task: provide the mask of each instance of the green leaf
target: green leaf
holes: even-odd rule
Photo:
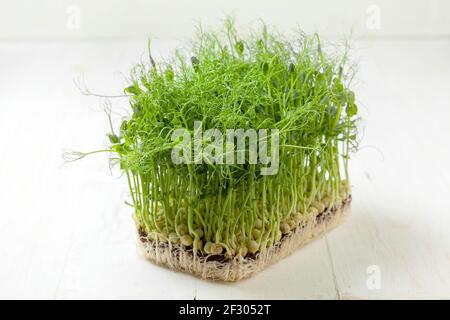
[[[258,40],[256,41],[258,42],[256,42],[258,50],[262,50],[264,47],[264,41],[260,39]]]
[[[116,135],[111,133],[107,135],[109,136],[108,137],[111,143],[114,144],[118,143],[120,142],[120,138]]]
[[[111,148],[118,153],[122,153],[124,150],[124,144],[116,144]]]
[[[264,74],[267,74],[269,69],[269,64],[267,62],[263,62],[262,65],[262,69]]]
[[[349,90],[348,90],[346,95],[347,97],[347,102],[350,104],[354,104],[355,102],[355,96],[353,91]]]
[[[238,54],[242,55],[244,51],[244,45],[243,41],[239,41],[235,44],[235,48]]]
[[[336,116],[337,112],[337,107],[335,106],[329,105],[331,106],[327,106],[325,110],[333,119]]]
[[[278,78],[274,77],[271,78],[271,83],[274,88],[280,88],[281,84]]]
[[[127,130],[127,126],[128,124],[127,120],[123,120],[123,122],[121,124],[120,129],[121,133],[123,133]]]
[[[133,111],[137,116],[141,116],[142,115],[142,111],[140,106],[139,104],[135,104],[133,105],[132,106]]]
[[[124,90],[125,93],[130,94],[137,95],[143,91],[139,88],[139,87],[137,83],[133,84],[133,85],[126,88]]]
[[[191,63],[193,67],[196,72],[199,70],[199,61],[197,57],[193,56],[191,58]]]
[[[346,110],[348,117],[351,117],[357,114],[358,110],[357,105],[354,103],[348,103]]]
[[[296,68],[294,63],[290,63],[288,68],[288,72],[291,74],[295,74],[294,73],[296,70]]]
[[[173,68],[168,68],[165,72],[166,79],[169,81],[172,81],[174,78],[174,73],[172,69]]]

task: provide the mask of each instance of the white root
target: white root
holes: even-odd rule
[[[348,211],[351,202],[349,200],[336,206],[329,218],[317,220],[315,216],[310,216],[306,214],[303,217],[302,228],[296,228],[282,238],[280,242],[275,243],[263,241],[260,247],[257,241],[251,240],[246,243],[247,253],[247,257],[240,256],[246,252],[241,242],[236,249],[236,257],[229,256],[230,259],[226,261],[218,261],[205,256],[193,257],[192,252],[181,245],[167,246],[160,246],[158,241],[145,240],[141,236],[139,242],[146,257],[156,263],[167,266],[173,269],[193,274],[203,279],[219,280],[224,281],[236,281],[250,276],[271,264],[285,257],[300,247],[323,234],[333,228],[340,223]],[[203,251],[208,253],[208,255],[223,253],[223,246],[218,243],[207,242],[204,246]],[[255,256],[248,257],[249,254],[255,254]],[[271,248],[265,248],[268,244]]]

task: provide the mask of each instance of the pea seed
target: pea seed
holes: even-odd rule
[[[248,248],[245,246],[241,246],[238,251],[238,255],[243,256],[241,257],[245,257],[246,256],[248,252]]]
[[[310,207],[308,211],[308,215],[311,216],[317,216],[319,212],[318,211],[315,207]]]
[[[159,233],[157,236],[158,241],[165,242],[169,241],[168,240],[168,239],[167,235],[163,233]]]
[[[202,250],[203,246],[203,243],[201,239],[197,238],[195,238],[193,244],[194,249],[195,251],[200,250]]]
[[[190,235],[186,234],[182,236],[181,236],[180,240],[182,245],[187,246],[191,246],[193,243],[192,237]]]
[[[302,219],[303,215],[302,217],[302,214],[298,213],[296,213],[293,215],[293,219],[295,220],[297,226],[299,224]]]
[[[290,229],[294,229],[295,228],[297,224],[295,220],[293,219],[291,219],[287,221],[288,225],[289,225]]]
[[[217,255],[221,254],[223,250],[222,245],[215,243],[213,245],[212,243],[211,250],[211,254],[216,255]]]
[[[200,239],[203,238],[204,233],[202,229],[198,228],[196,230],[195,228],[195,233]]]
[[[178,233],[172,232],[169,235],[169,241],[173,243],[178,243],[180,239],[179,238],[177,234]]]
[[[313,207],[316,208],[319,213],[320,213],[324,212],[325,208],[325,207],[323,203],[318,201],[314,201],[312,204]]]
[[[248,247],[247,245],[248,249],[249,252],[254,254],[255,253],[259,250],[259,246],[257,242],[253,240],[251,240],[250,242],[249,240]]]
[[[179,224],[177,228],[178,232],[180,235],[184,235],[188,234],[189,230],[187,226],[188,225],[183,224]]]
[[[284,234],[286,234],[290,232],[290,228],[288,223],[284,222],[280,225],[280,231]]]
[[[211,254],[211,251],[213,244],[212,242],[206,242],[205,247],[204,245],[204,250],[207,254]]]

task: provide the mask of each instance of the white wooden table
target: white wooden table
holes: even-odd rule
[[[0,48],[0,298],[121,298],[152,299],[156,298],[209,299],[227,298],[264,299],[328,298],[335,299],[396,298],[450,298],[450,41],[356,41],[355,48],[361,66],[355,85],[363,120],[361,150],[353,156],[351,167],[354,200],[352,215],[337,229],[249,280],[227,284],[202,281],[188,275],[173,272],[145,261],[136,254],[135,234],[130,208],[124,204],[127,194],[126,183],[117,171],[110,172],[106,155],[98,155],[62,168],[62,149],[93,150],[105,146],[107,127],[101,99],[81,95],[73,82],[82,74],[88,87],[96,93],[119,94],[126,83],[124,77],[135,62],[146,59],[146,41],[44,42],[1,42]],[[154,56],[166,53],[175,43],[155,42]],[[123,115],[127,106],[126,99],[113,101],[113,111]]]

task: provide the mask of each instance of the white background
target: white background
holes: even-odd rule
[[[2,1],[0,7],[0,298],[138,298],[216,299],[221,298],[320,298],[343,299],[392,298],[450,298],[450,210],[448,204],[450,193],[450,40],[450,1],[286,1],[49,1]],[[153,36],[153,52],[156,57],[167,56],[175,46],[183,45],[192,33],[194,23],[201,20],[205,25],[217,26],[227,13],[234,13],[242,33],[262,18],[286,33],[299,26],[309,32],[317,31],[334,41],[353,33],[353,59],[359,63],[359,73],[354,85],[361,113],[361,149],[352,158],[353,212],[345,223],[332,232],[250,279],[231,284],[207,282],[153,265],[138,256],[131,209],[124,204],[128,190],[118,171],[110,172],[106,155],[100,155],[63,167],[61,155],[64,148],[95,150],[106,145],[107,122],[103,110],[104,99],[82,96],[74,83],[82,77],[91,91],[103,94],[121,94],[130,67],[146,58],[146,37]],[[116,120],[127,113],[127,101],[118,99],[112,102]]]
[[[7,1],[3,0],[0,12],[0,39],[60,39],[73,38],[82,39],[91,38],[98,39],[124,37],[122,38],[151,36],[163,39],[182,39],[192,34],[194,22],[202,21],[205,25],[218,26],[226,14],[233,14],[244,25],[255,21],[261,18],[282,30],[290,30],[298,26],[308,32],[318,31],[323,35],[333,36],[347,34],[352,30],[355,35],[374,37],[384,36],[407,37],[431,37],[442,36],[447,37],[450,32],[450,2],[446,0],[376,0],[342,0],[338,1],[320,0],[244,0],[195,0],[191,1],[171,0],[98,0],[94,1],[86,0],[23,0]],[[82,26],[78,28],[66,28],[68,13],[73,12],[73,7],[79,7],[82,18]],[[380,9],[382,27],[378,29],[367,28],[367,22],[374,5]]]

